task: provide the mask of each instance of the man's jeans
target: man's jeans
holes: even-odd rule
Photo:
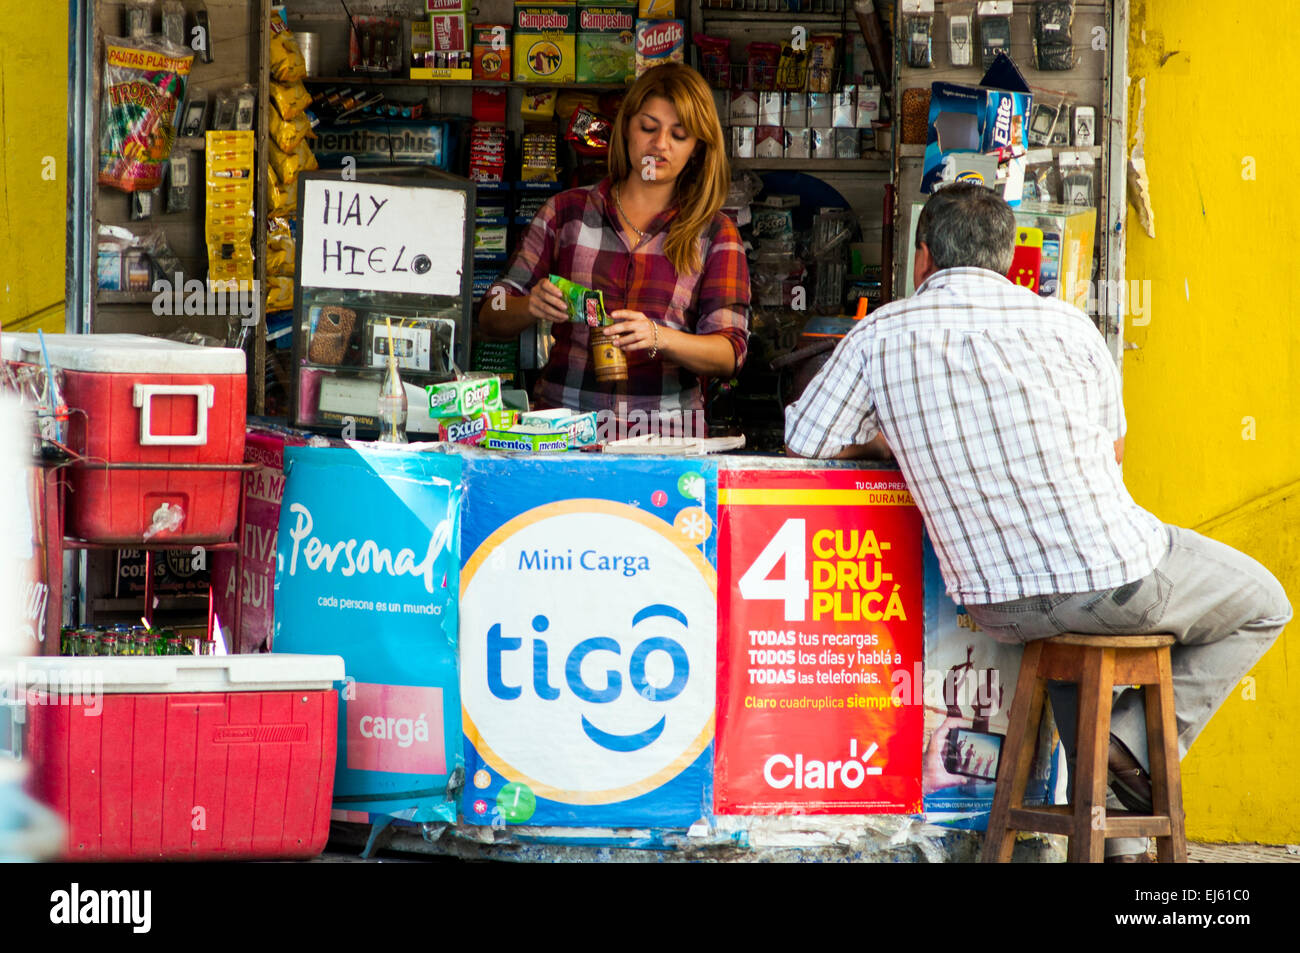
[[[1185,754],[1216,710],[1274,642],[1293,614],[1284,590],[1271,573],[1253,559],[1221,543],[1180,527],[1167,526],[1171,538],[1168,552],[1147,577],[1111,590],[1030,597],[1006,603],[965,606],[967,612],[992,638],[1021,643],[1066,632],[1093,634],[1169,633],[1177,639],[1170,652],[1180,755]],[[1145,731],[1145,710],[1142,692],[1127,688],[1113,702],[1111,730],[1149,770]],[[1058,682],[1048,682],[1052,708],[1071,765],[1075,761],[1077,686]],[[1107,854],[1141,852],[1143,839],[1108,839]]]

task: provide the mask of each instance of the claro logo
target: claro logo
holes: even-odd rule
[[[537,795],[570,803],[610,803],[650,791],[690,766],[712,742],[716,676],[716,578],[710,565],[673,525],[629,505],[580,499],[542,506],[508,522],[479,546],[462,571],[461,626],[461,683],[466,735],[481,757],[505,778],[526,783]],[[614,540],[622,554],[644,568],[632,573],[591,571],[577,556]],[[543,552],[563,555],[543,561],[533,557]]]
[[[882,775],[882,768],[866,764],[879,748],[874,742],[858,758],[858,743],[855,738],[849,742],[848,757],[843,760],[826,760],[806,759],[802,752],[792,756],[780,753],[769,756],[763,764],[764,782],[772,789],[857,789],[868,776]]]

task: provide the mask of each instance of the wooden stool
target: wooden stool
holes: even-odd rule
[[[1057,833],[1069,837],[1069,862],[1102,862],[1106,837],[1156,836],[1159,862],[1187,862],[1169,646],[1175,642],[1169,635],[1105,636],[1069,633],[1026,643],[982,855],[982,862],[1009,862],[1017,830]],[[1072,804],[1026,808],[1023,802],[1042,713],[1047,679],[1078,683],[1077,761],[1072,782]],[[1106,811],[1112,688],[1116,685],[1145,685],[1145,706],[1154,814],[1148,815]]]

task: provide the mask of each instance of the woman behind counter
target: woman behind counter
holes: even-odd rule
[[[555,343],[532,395],[537,407],[611,411],[624,419],[629,412],[696,411],[702,409],[701,377],[732,377],[745,358],[750,300],[749,276],[742,241],[733,222],[721,212],[731,179],[711,90],[696,71],[678,63],[647,70],[630,88],[614,121],[609,152],[609,176],[594,186],[566,191],[550,199],[536,216],[499,281],[486,295],[479,314],[483,332],[492,337],[514,336],[538,320],[550,322]],[[602,329],[569,322],[565,300],[548,275],[554,274],[602,292],[612,324]],[[627,354],[628,380],[616,384],[598,384],[589,355],[590,335],[604,333]]]

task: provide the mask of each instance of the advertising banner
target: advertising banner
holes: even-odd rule
[[[1023,646],[995,641],[981,631],[970,616],[947,596],[938,561],[927,534],[924,538],[925,611],[925,667],[922,694],[925,700],[924,803],[927,821],[978,830],[985,830],[994,795]],[[1050,719],[1044,719],[1037,758],[1025,794],[1025,804],[1042,804],[1057,780],[1051,756],[1055,738]]]
[[[344,658],[347,678],[341,689],[334,808],[357,820],[366,815],[388,815],[412,822],[456,820],[455,788],[463,773],[462,734],[456,660],[461,462],[456,456],[383,449],[290,447],[285,450],[285,479],[277,546],[274,648],[276,652],[339,655]]]
[[[242,586],[237,586],[235,556],[221,551],[211,555],[217,614],[232,650],[244,653],[261,651],[270,644],[273,631],[272,595],[275,575],[277,535],[284,484],[283,460],[286,443],[295,446],[304,444],[304,438],[251,428],[246,435],[244,461],[260,463],[259,468],[245,475],[243,484],[245,520],[242,542]],[[243,602],[239,633],[234,633],[235,597],[238,587]]]
[[[572,454],[543,458],[466,458],[461,603],[461,658],[466,760],[464,821],[476,824],[587,827],[685,827],[711,814],[716,655],[716,468],[710,461],[598,457]]]
[[[720,653],[716,803],[718,814],[911,813],[921,809],[921,711],[909,684],[920,669],[922,646],[921,518],[899,474],[888,470],[722,470],[719,489],[721,536],[719,563],[720,590],[731,594],[719,602]]]

